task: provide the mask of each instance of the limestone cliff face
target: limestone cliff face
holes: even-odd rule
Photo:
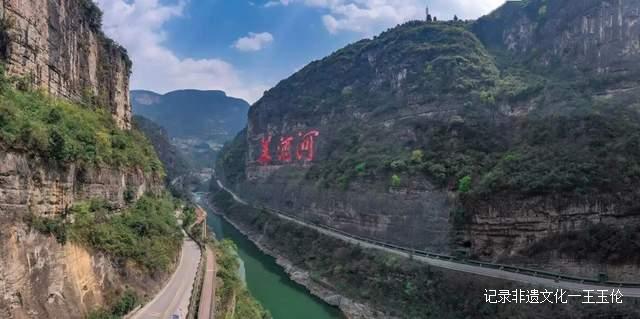
[[[0,221],[4,226],[0,234],[0,292],[0,318],[85,318],[89,311],[104,305],[106,300],[112,300],[123,293],[125,289],[133,289],[141,296],[151,295],[160,289],[162,281],[139,272],[132,268],[119,266],[102,254],[89,251],[82,247],[72,244],[60,245],[54,237],[43,235],[11,217],[2,214]]]
[[[154,274],[155,278],[132,265],[115,262],[99,252],[87,250],[79,243],[61,245],[52,237],[41,234],[25,224],[25,217],[30,214],[54,218],[79,201],[93,199],[104,199],[117,209],[141,197],[145,192],[158,193],[162,191],[162,177],[136,168],[82,165],[78,163],[63,162],[0,148],[0,318],[84,318],[90,310],[105,306],[120,296],[125,289],[134,289],[142,298],[147,298],[160,288],[164,274]],[[47,91],[51,94],[75,102],[82,102],[107,108],[119,128],[128,130],[131,126],[131,109],[129,99],[129,74],[132,67],[125,50],[103,35],[100,29],[100,12],[91,0],[1,0],[0,5],[0,17],[2,21],[0,40],[1,58],[9,75],[21,78],[20,85],[32,86]]]
[[[8,74],[25,78],[34,85],[42,88],[52,94],[76,101],[84,100],[106,108],[111,112],[119,127],[127,129],[131,127],[131,110],[129,94],[129,76],[131,69],[131,63],[125,50],[104,36],[100,28],[100,14],[98,8],[89,0],[63,0],[59,1],[37,0],[2,0],[0,4],[0,17],[4,22],[8,43],[2,43],[3,54]]]
[[[123,207],[125,203],[125,194],[130,193],[137,199],[146,192],[159,192],[162,187],[161,177],[152,176],[136,169],[126,170],[106,167],[102,168],[84,169],[74,164],[58,165],[39,158],[29,158],[25,155],[0,151],[0,211],[2,215],[23,216],[28,213],[39,215],[57,215],[77,201],[98,198],[104,199],[118,207]]]
[[[432,251],[449,252],[449,214],[451,204],[447,190],[418,174],[400,173],[401,185],[392,186],[389,181],[394,173],[388,164],[419,147],[421,143],[437,143],[420,136],[419,122],[446,123],[455,119],[469,97],[465,85],[484,86],[497,71],[477,39],[461,25],[439,25],[420,22],[410,22],[382,34],[375,39],[359,41],[320,61],[316,61],[269,91],[250,108],[245,140],[244,169],[246,175],[237,188],[243,195],[262,203],[334,227],[360,235]],[[452,61],[440,57],[453,47],[459,50],[459,61]],[[449,72],[450,77],[441,77],[439,72],[454,62],[460,70]],[[464,69],[466,73],[464,85],[454,77]],[[229,164],[235,166],[243,164],[234,159]]]
[[[468,209],[474,209],[475,215],[469,225],[469,239],[477,254],[484,256],[503,256],[515,253],[528,247],[540,240],[555,234],[571,231],[586,229],[589,225],[601,223],[620,226],[633,225],[640,223],[640,215],[637,211],[637,196],[628,196],[604,195],[587,198],[573,197],[559,194],[555,196],[536,196],[528,198],[519,198],[515,196],[497,196],[489,200],[475,201],[466,202]]]
[[[537,0],[526,2],[510,2],[490,15],[482,18],[474,25],[474,30],[482,40],[491,46],[501,47],[522,57],[532,59],[541,66],[561,65],[580,71],[603,73],[624,73],[638,70],[637,60],[640,56],[640,40],[637,36],[640,32],[640,1],[628,0],[547,1]]]
[[[472,29],[485,45],[527,66],[532,70],[558,74],[566,81],[573,83],[588,79],[599,83],[596,89],[587,90],[587,99],[622,109],[635,102],[640,94],[640,84],[637,80],[640,69],[640,0],[541,1],[509,2],[491,14],[476,21]],[[576,196],[564,193],[550,195],[524,196],[517,194],[503,194],[482,200],[475,200],[465,203],[466,209],[474,213],[468,225],[467,244],[475,255],[491,258],[514,255],[542,239],[560,233],[585,230],[590,225],[599,223],[621,227],[637,225],[640,221],[637,208],[638,192],[634,189],[619,190],[603,189],[598,193],[587,196]],[[547,100],[548,109],[555,113],[566,112],[567,105]],[[626,180],[628,186],[634,183]],[[592,102],[581,102],[586,105]]]
[[[334,227],[350,233],[431,251],[442,252],[449,252],[450,246],[449,238],[451,230],[449,222],[449,207],[451,203],[445,191],[436,188],[426,181],[416,182],[411,189],[405,189],[394,191],[372,190],[369,184],[352,184],[349,190],[320,189],[304,183],[287,183],[286,166],[273,171],[268,177],[255,179],[238,186],[243,198],[294,214],[298,215],[298,218]]]
[[[619,230],[640,225],[638,201],[640,146],[640,117],[636,109],[640,93],[640,0],[591,0],[583,1],[535,0],[531,1],[510,1],[493,13],[474,22],[406,23],[369,40],[356,42],[319,61],[315,61],[269,91],[250,108],[248,127],[220,156],[222,177],[246,198],[350,232],[418,248],[439,251],[467,251],[471,257],[495,260],[522,258],[535,244],[589,231],[594,224]],[[633,259],[601,262],[582,256],[561,266],[573,272],[595,276],[599,267],[625,278]],[[610,247],[598,247],[605,256],[614,250]]]
[[[30,158],[25,155],[0,151],[0,242],[0,318],[84,318],[89,311],[105,305],[105,301],[110,300],[128,288],[135,289],[139,296],[149,295],[158,290],[162,281],[134,269],[117,264],[102,254],[90,251],[74,244],[60,245],[53,236],[45,236],[25,224],[24,219],[28,214],[53,218],[78,201],[98,198],[107,200],[116,207],[122,207],[126,204],[125,197],[130,195],[137,199],[146,192],[159,192],[162,187],[161,177],[156,177],[137,170],[125,170],[114,168],[100,168],[84,169],[75,164],[58,164],[39,158]]]

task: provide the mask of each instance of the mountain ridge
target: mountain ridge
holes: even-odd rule
[[[222,180],[253,201],[295,214],[305,213],[304,218],[355,234],[434,251],[466,254],[479,259],[542,261],[541,251],[556,257],[537,266],[554,270],[567,267],[581,275],[593,275],[593,270],[602,265],[615,278],[634,279],[623,267],[633,264],[634,243],[625,242],[626,251],[603,245],[584,254],[571,253],[569,238],[602,228],[624,233],[625,226],[639,224],[634,203],[639,197],[634,185],[640,185],[635,164],[640,155],[633,145],[638,145],[640,120],[636,101],[640,94],[637,62],[640,58],[637,17],[640,1],[586,1],[578,3],[536,0],[517,3],[509,2],[486,17],[470,22],[453,21],[433,23],[414,21],[397,26],[373,38],[353,43],[325,58],[313,62],[265,93],[250,109],[247,130],[225,148],[217,164]],[[563,258],[574,260],[581,265],[553,263]],[[555,247],[548,243],[562,237]]]
[[[198,90],[187,89],[173,91],[163,94],[145,90],[131,90],[134,113],[147,117],[166,128],[172,137],[200,137],[214,134],[229,135],[234,134],[244,126],[244,112],[249,108],[249,104],[244,100],[227,96],[225,92],[217,90]],[[221,124],[224,131],[214,132],[210,127],[207,131],[206,121],[215,120],[217,124]],[[190,129],[183,129],[181,121],[191,121]]]

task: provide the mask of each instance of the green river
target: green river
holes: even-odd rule
[[[239,254],[244,266],[246,282],[251,293],[272,315],[274,319],[339,319],[343,317],[338,309],[327,304],[320,299],[310,294],[306,288],[292,281],[280,266],[276,264],[274,258],[261,252],[251,241],[220,216],[210,213],[208,217],[208,225],[214,232],[217,238],[230,239],[237,245]]]

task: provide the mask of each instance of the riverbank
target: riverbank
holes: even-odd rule
[[[262,240],[263,236],[257,232],[250,229],[232,220],[227,216],[218,211],[213,212],[224,219],[255,244],[258,249],[264,253],[275,258],[277,264],[284,269],[284,270],[293,281],[307,288],[310,293],[321,299],[328,304],[339,308],[347,319],[394,319],[397,317],[388,316],[378,311],[373,310],[368,306],[354,301],[338,293],[328,282],[324,281],[320,282],[312,277],[309,272],[297,266],[290,260],[281,254],[277,253],[269,244]]]
[[[236,248],[233,242],[229,240],[222,240],[211,243],[210,248],[215,251],[215,257],[211,258],[216,260],[217,278],[215,285],[216,287],[215,305],[213,306],[215,310],[215,317],[224,318],[259,319],[271,319],[272,317],[266,309],[250,293],[238,273],[238,261]]]
[[[614,314],[622,318],[636,318],[640,310],[635,300],[628,300],[625,304],[595,305],[583,305],[579,299],[570,299],[567,304],[529,304],[519,303],[493,304],[487,303],[485,293],[487,289],[502,289],[512,291],[518,289],[541,289],[503,280],[432,267],[412,259],[365,248],[321,233],[261,210],[237,203],[227,192],[217,191],[211,196],[215,204],[225,212],[225,220],[230,222],[265,252],[278,258],[278,263],[286,269],[289,276],[326,301],[337,303],[343,297],[357,304],[371,305],[363,310],[375,309],[381,313],[365,314],[362,309],[342,310],[350,318],[512,318],[514,313],[521,313],[526,318],[591,318],[603,313]]]
[[[345,317],[338,307],[330,304],[310,292],[309,288],[293,280],[290,275],[276,258],[270,254],[260,245],[246,235],[246,229],[241,229],[230,220],[219,214],[213,214],[212,206],[200,199],[199,203],[212,213],[209,217],[209,226],[214,232],[217,238],[231,240],[236,244],[239,259],[245,264],[246,284],[252,294],[265,308],[269,310],[274,318],[281,319],[344,319]],[[197,198],[204,199],[203,194],[197,194]]]

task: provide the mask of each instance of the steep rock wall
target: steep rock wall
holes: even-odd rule
[[[37,215],[54,215],[62,212],[76,201],[94,198],[100,198],[106,200],[117,207],[124,207],[126,195],[132,194],[135,200],[140,197],[146,192],[159,192],[162,187],[162,181],[160,177],[149,175],[138,169],[96,168],[83,168],[75,164],[60,164],[52,163],[40,158],[30,158],[25,155],[0,151],[0,214],[18,216],[30,213]]]
[[[162,278],[152,278],[130,267],[121,267],[102,254],[89,251],[82,247],[72,244],[60,245],[53,236],[45,236],[8,216],[0,216],[0,224],[7,225],[0,232],[0,318],[85,318],[89,311],[104,306],[106,300],[115,300],[127,289],[133,289],[138,295],[147,297],[161,288]]]
[[[640,0],[543,1],[536,0],[525,2],[510,1],[489,15],[481,18],[472,25],[473,31],[486,46],[528,67],[533,72],[547,72],[569,83],[574,83],[578,86],[587,79],[595,83],[588,88],[596,93],[588,98],[603,104],[609,103],[621,109],[636,102],[640,94],[640,85],[637,80],[640,55]],[[637,225],[640,221],[640,215],[637,205],[638,191],[619,192],[603,189],[601,194],[587,197],[561,193],[543,196],[525,196],[514,194],[502,194],[486,199],[467,202],[464,207],[474,216],[468,221],[466,240],[472,254],[494,260],[502,257],[516,255],[542,239],[566,232],[584,231],[591,225],[600,223],[619,228]],[[560,113],[566,110],[547,102],[553,112]],[[579,268],[569,260],[561,268]],[[598,270],[580,273],[591,276],[597,274]],[[614,270],[609,273],[621,272]]]
[[[5,50],[3,53],[8,75],[23,77],[33,85],[44,89],[52,94],[72,100],[90,102],[105,108],[112,114],[118,126],[127,129],[131,127],[131,108],[129,94],[129,76],[131,69],[131,63],[124,49],[105,36],[100,29],[100,14],[97,7],[89,0],[63,0],[59,1],[39,0],[2,0],[0,4],[0,17],[3,21],[8,42],[1,45]]]
[[[547,1],[537,0],[528,2],[510,2],[490,15],[482,18],[474,25],[474,30],[481,40],[490,46],[504,48],[510,52],[532,60],[542,66],[561,65],[566,69],[602,73],[623,73],[639,70],[637,60],[640,55],[640,40],[637,36],[640,32],[640,1],[630,0]]]
[[[387,191],[370,189],[371,185],[353,183],[349,190],[320,189],[312,185],[301,183],[287,183],[286,167],[281,170],[273,172],[266,178],[261,180],[254,180],[239,187],[243,198],[296,215],[301,219],[330,226],[350,233],[419,249],[440,252],[449,252],[451,228],[449,222],[450,201],[446,191],[437,189],[425,181],[414,183],[412,188]]]
[[[586,229],[589,225],[601,223],[621,227],[640,224],[640,212],[637,207],[638,196],[626,196],[606,195],[584,198],[568,195],[558,194],[554,196],[541,196],[526,198],[520,198],[516,196],[497,196],[489,200],[475,201],[466,202],[467,208],[475,212],[469,225],[469,238],[475,254],[482,256],[502,256],[515,254],[534,244],[538,241],[556,234]]]
[[[546,191],[532,192],[516,185],[493,189],[475,197],[449,196],[460,192],[461,177],[467,174],[478,184],[513,153],[525,154],[536,142],[547,146],[545,155],[560,154],[574,146],[604,150],[600,142],[615,144],[623,140],[598,131],[596,122],[583,121],[572,134],[556,138],[554,147],[527,136],[562,133],[564,123],[547,127],[534,124],[561,118],[566,123],[581,117],[579,110],[588,113],[609,113],[604,122],[622,124],[615,111],[635,107],[640,93],[638,78],[640,1],[550,1],[511,1],[492,14],[463,28],[474,30],[474,37],[454,28],[432,32],[435,26],[460,26],[455,23],[425,24],[411,22],[376,37],[353,44],[320,61],[313,62],[265,94],[250,110],[244,145],[234,145],[232,153],[243,149],[242,156],[232,156],[236,172],[226,183],[248,199],[357,234],[431,250],[447,251],[446,240],[456,249],[467,250],[471,256],[492,260],[512,257],[537,242],[568,232],[587,231],[590,225],[598,223],[618,229],[639,224],[637,181],[625,176],[607,177],[626,185],[619,190],[584,180],[592,188],[586,194],[579,183],[570,184],[574,189],[554,191],[553,182],[546,182]],[[357,165],[375,163],[376,155],[385,155],[380,162],[388,162],[419,148],[425,151],[451,151],[442,163],[460,168],[460,174],[438,185],[432,179],[431,166],[425,179],[400,174],[402,187],[390,187],[389,176],[384,174],[357,176],[342,189],[337,171],[355,172]],[[561,175],[596,157],[595,152],[575,161],[575,167],[546,166],[534,175],[539,177],[557,169]],[[590,276],[597,275],[596,265],[580,266],[569,259],[559,268]],[[502,81],[512,84],[521,81],[526,89],[513,96],[493,99],[502,89]],[[527,163],[518,162],[522,171],[538,162],[561,164],[574,162],[554,157],[539,156]],[[487,156],[466,172],[465,161],[472,163],[474,154],[465,152],[465,148]],[[604,265],[612,277],[627,265]],[[447,49],[430,53],[442,39],[448,39]],[[622,158],[638,149],[631,146],[629,152],[616,149]],[[474,47],[475,35],[482,41],[481,48],[463,51]],[[617,166],[616,160],[608,160],[597,167]],[[315,132],[313,143],[305,142],[305,134]],[[327,173],[327,161],[340,169]],[[485,64],[485,48],[493,54]],[[313,156],[309,155],[308,145],[313,145]],[[598,137],[589,144],[590,134]],[[587,169],[579,179],[595,169]]]
[[[420,128],[430,123],[456,123],[463,120],[459,115],[470,99],[470,87],[484,87],[497,74],[497,70],[478,40],[461,25],[437,25],[414,21],[382,34],[375,39],[359,41],[320,61],[316,61],[269,91],[250,108],[245,140],[244,169],[246,177],[237,190],[250,199],[336,228],[385,241],[433,251],[448,252],[450,248],[450,228],[449,216],[451,208],[448,191],[418,173],[400,173],[403,184],[392,187],[390,182],[393,172],[387,163],[398,159],[425,144],[430,147],[439,141],[420,136]],[[459,59],[453,62],[442,58],[453,47],[458,48]],[[459,69],[449,71],[450,77],[443,77],[438,73],[455,63]],[[366,167],[359,173],[352,170],[363,162]],[[464,75],[464,82],[452,74]]]
[[[0,318],[84,318],[89,311],[104,306],[107,301],[113,301],[126,289],[134,289],[139,296],[147,298],[160,288],[164,278],[154,278],[133,266],[115,263],[104,255],[73,244],[60,245],[55,237],[43,235],[25,224],[24,219],[28,214],[53,217],[62,213],[77,201],[98,198],[106,200],[116,208],[125,206],[128,200],[135,200],[147,192],[159,193],[163,187],[161,177],[151,175],[140,170],[104,167],[86,168],[76,164],[60,164],[40,158],[31,158],[23,154],[0,152],[0,244]]]

